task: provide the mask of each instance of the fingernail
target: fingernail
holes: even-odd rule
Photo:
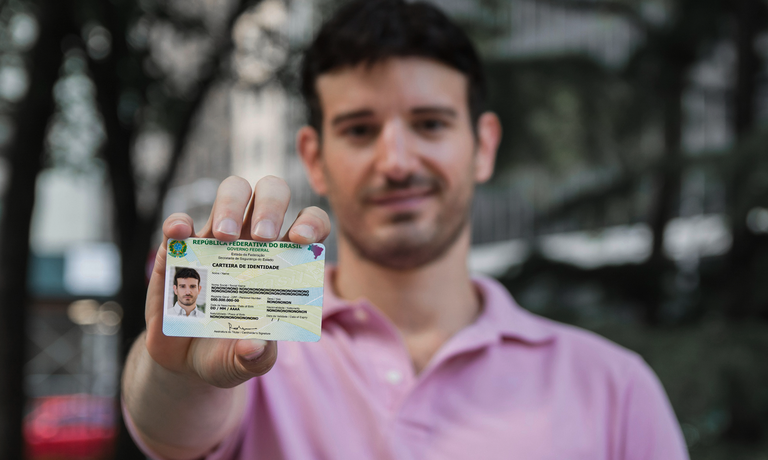
[[[260,238],[269,239],[275,239],[277,235],[276,233],[275,226],[273,222],[269,220],[262,220],[257,223],[254,229],[254,234]]]
[[[266,348],[267,342],[263,340],[255,339],[251,339],[247,341],[252,345],[253,349],[250,353],[244,355],[243,358],[246,360],[251,361],[256,359],[263,354]]]
[[[229,235],[235,235],[235,236],[239,235],[237,223],[233,219],[229,218],[224,218],[226,219],[221,220],[216,229],[219,233],[223,233]]]
[[[315,240],[315,232],[313,228],[307,225],[299,225],[295,227],[294,226],[293,231],[300,236],[308,240]]]

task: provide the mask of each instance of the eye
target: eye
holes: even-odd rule
[[[369,136],[373,134],[374,130],[373,126],[365,124],[357,124],[346,128],[343,132],[344,135],[354,138],[364,138]]]
[[[430,132],[436,132],[441,130],[449,126],[443,120],[437,119],[426,119],[416,122],[415,125],[416,129],[423,131]]]

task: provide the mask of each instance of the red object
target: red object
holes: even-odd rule
[[[109,458],[112,454],[116,433],[116,402],[114,398],[100,397],[82,394],[38,398],[33,401],[34,408],[24,421],[24,433],[28,460],[52,459],[61,460],[92,460]]]

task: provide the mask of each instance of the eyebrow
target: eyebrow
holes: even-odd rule
[[[423,107],[417,107],[411,110],[411,114],[415,115],[434,114],[441,114],[453,118],[457,118],[457,114],[455,110],[449,107],[437,106],[425,106]],[[331,122],[332,127],[347,121],[351,120],[370,117],[374,115],[373,110],[367,109],[362,109],[340,114],[334,117]]]
[[[437,106],[427,106],[425,107],[418,107],[411,110],[411,113],[416,115],[427,114],[441,114],[452,118],[456,118],[457,114],[455,110],[449,107]]]
[[[331,121],[332,127],[351,119],[362,118],[373,116],[374,112],[369,109],[364,109],[340,114],[333,118],[332,123]]]

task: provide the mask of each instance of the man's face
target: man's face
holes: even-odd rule
[[[317,191],[327,196],[337,217],[339,230],[361,256],[378,264],[399,269],[415,268],[439,258],[466,229],[475,182],[489,179],[492,170],[495,144],[490,155],[485,150],[479,155],[467,103],[467,79],[461,72],[431,60],[420,58],[394,58],[369,67],[346,68],[321,75],[316,82],[323,113],[323,129],[316,169],[322,172],[314,174],[310,165],[310,178]]]
[[[198,280],[194,278],[177,278],[177,284],[173,285],[174,292],[176,295],[180,304],[187,307],[195,305],[198,296],[201,290],[201,287]]]

